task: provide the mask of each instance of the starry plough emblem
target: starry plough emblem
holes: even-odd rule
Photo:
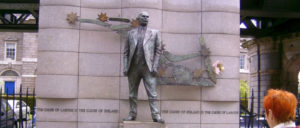
[[[98,13],[98,20],[102,21],[103,22],[104,22],[108,21],[108,17],[107,17],[106,13],[102,13],[102,11],[99,15]]]
[[[203,72],[203,70],[201,69],[195,69],[193,73],[193,76],[196,77],[201,77]]]
[[[132,20],[131,24],[133,27],[137,27],[139,24],[139,23],[137,19],[133,19],[135,20]]]
[[[77,13],[71,12],[71,13],[67,15],[67,20],[70,24],[74,24],[78,19]]]
[[[209,48],[205,47],[203,49],[202,47],[201,54],[204,56],[209,56],[210,55],[210,51]]]
[[[91,19],[79,18],[76,13],[72,12],[67,15],[67,20],[69,24],[75,24],[77,21],[81,23],[87,23],[99,25],[107,28],[111,30],[116,32],[122,36],[125,36],[129,30],[138,26],[138,21],[135,19],[129,20],[131,19],[126,18],[116,17],[108,17],[110,16],[106,13],[104,12],[101,12],[97,14],[97,18],[93,19]],[[114,22],[120,22],[120,24],[114,24],[110,23],[113,21]]]

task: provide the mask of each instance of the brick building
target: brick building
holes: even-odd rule
[[[15,93],[19,93],[20,89],[20,84],[24,93],[28,87],[30,93],[32,93],[35,86],[36,75],[37,55],[37,33],[33,32],[0,32],[0,86],[2,89],[2,93],[11,94],[15,91]]]

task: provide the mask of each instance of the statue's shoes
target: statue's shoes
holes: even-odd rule
[[[136,117],[132,116],[128,116],[128,117],[123,119],[123,121],[132,121],[136,119]]]
[[[162,119],[160,118],[158,119],[153,119],[153,122],[162,123],[162,124],[166,122]]]

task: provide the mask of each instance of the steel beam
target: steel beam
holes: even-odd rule
[[[0,10],[39,10],[39,3],[0,3]]]
[[[241,16],[257,17],[274,18],[293,18],[300,19],[300,12],[290,11],[285,11],[273,10],[275,11],[269,10],[250,10],[242,9],[240,13]]]

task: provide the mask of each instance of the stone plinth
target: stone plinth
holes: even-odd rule
[[[166,128],[168,127],[164,124],[152,122],[148,122],[134,121],[125,121],[121,123],[120,122],[119,128]]]

